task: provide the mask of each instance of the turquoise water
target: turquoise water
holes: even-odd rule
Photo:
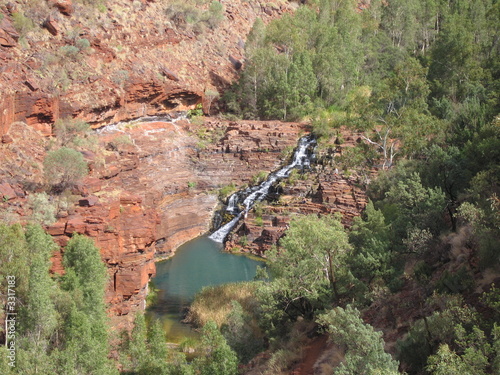
[[[156,276],[151,280],[155,286],[159,290],[157,302],[151,309],[152,314],[160,319],[167,334],[167,339],[172,342],[178,342],[187,337],[196,337],[196,334],[189,325],[181,323],[187,308],[192,301],[196,293],[205,286],[218,285],[231,282],[248,281],[254,278],[257,266],[263,263],[242,255],[237,255],[221,252],[222,244],[212,241],[206,236],[201,236],[181,246],[173,257],[169,259],[156,264]]]

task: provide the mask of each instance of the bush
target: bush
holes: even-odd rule
[[[54,133],[63,146],[65,146],[75,141],[76,138],[83,136],[91,130],[89,124],[81,120],[73,119],[58,119],[54,124]]]
[[[58,190],[63,190],[77,183],[81,178],[87,174],[88,170],[87,165],[83,158],[82,154],[75,150],[67,147],[63,147],[59,149],[48,153],[44,160],[44,172],[46,181]]]
[[[128,71],[126,70],[118,70],[113,73],[110,80],[118,86],[123,87],[126,81],[128,81],[128,80],[130,76]]]
[[[47,225],[54,223],[56,221],[55,212],[56,214],[56,209],[55,205],[49,202],[49,197],[45,192],[34,194],[29,196],[28,202],[32,209],[31,221],[32,220],[37,223]]]
[[[267,179],[268,174],[264,171],[261,171],[252,177],[252,183],[253,185],[257,185],[263,182]]]
[[[78,48],[72,45],[66,45],[59,48],[59,52],[63,57],[70,58],[74,60],[76,60],[78,55],[80,51]]]
[[[219,199],[223,200],[225,199],[236,190],[236,186],[234,183],[230,183],[230,184],[224,186],[219,189]]]
[[[34,24],[32,20],[27,17],[23,14],[19,12],[15,12],[12,14],[13,22],[14,26],[17,31],[23,36],[34,28]]]
[[[80,51],[85,51],[89,49],[90,47],[90,43],[88,39],[82,38],[84,39],[80,39],[76,40],[75,45]]]
[[[217,27],[224,18],[224,6],[218,1],[212,1],[209,8],[208,13],[205,13],[204,16],[205,20],[209,26],[209,27],[213,29]]]
[[[251,282],[240,282],[236,283],[230,283],[217,286],[208,286],[203,288],[195,297],[194,301],[191,306],[186,321],[201,327],[210,321],[214,321],[218,327],[228,323],[228,318],[233,308],[233,301],[237,301],[242,306],[244,311],[253,317],[256,317],[258,308],[258,302],[255,297],[255,291],[259,284]]]

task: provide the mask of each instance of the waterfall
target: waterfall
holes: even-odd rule
[[[277,171],[270,174],[267,179],[259,185],[232,194],[228,200],[226,211],[231,214],[236,215],[233,219],[214,232],[214,233],[208,237],[214,241],[222,243],[228,234],[236,225],[242,216],[246,215],[255,204],[266,197],[272,185],[276,182],[288,177],[293,169],[297,167],[310,167],[310,155],[307,151],[309,147],[316,144],[316,140],[310,136],[300,138],[297,148],[294,153],[293,158],[291,163]],[[244,207],[242,211],[239,210],[240,201]]]

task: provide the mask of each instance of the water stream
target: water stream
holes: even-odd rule
[[[208,237],[217,242],[222,243],[226,237],[242,217],[247,214],[254,205],[266,197],[272,185],[276,182],[288,177],[293,169],[298,167],[307,168],[310,166],[310,160],[313,156],[313,152],[308,152],[309,148],[316,144],[316,140],[312,136],[301,137],[297,148],[294,153],[291,163],[277,171],[270,174],[266,180],[259,185],[235,193],[229,197],[226,212],[236,216],[232,220],[224,225]],[[243,207],[240,211],[239,205],[241,201]]]

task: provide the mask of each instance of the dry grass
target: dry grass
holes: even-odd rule
[[[215,322],[219,328],[225,323],[232,308],[231,301],[236,301],[242,305],[242,309],[254,317],[258,304],[254,294],[257,284],[250,282],[242,282],[240,283],[233,283],[216,286],[205,287],[201,292],[196,295],[195,299],[190,308],[189,314],[186,318],[187,321],[198,326],[202,326],[211,320]]]

